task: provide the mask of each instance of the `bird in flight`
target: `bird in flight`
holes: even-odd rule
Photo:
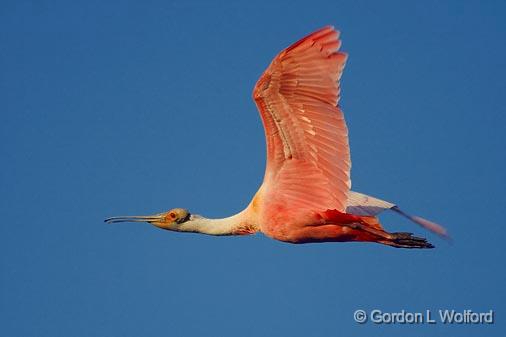
[[[351,166],[348,132],[343,113],[338,104],[340,93],[339,81],[348,55],[339,51],[341,43],[338,32],[331,26],[327,26],[301,39],[278,54],[256,83],[253,93],[265,130],[267,153],[267,161],[263,183],[247,207],[236,215],[220,219],[212,219],[190,213],[187,209],[175,208],[163,213],[146,216],[119,216],[106,219],[106,223],[131,222],[146,222],[165,230],[213,235],[247,235],[260,232],[274,239],[290,243],[337,242],[374,242],[398,248],[434,248],[426,239],[404,232],[386,232],[376,216],[384,210],[393,210],[425,228],[445,237],[447,233],[443,227],[425,219],[407,214],[395,204],[351,190],[350,170]]]

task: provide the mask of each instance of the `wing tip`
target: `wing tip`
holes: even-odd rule
[[[340,41],[339,39],[340,35],[340,31],[335,29],[335,27],[331,25],[328,25],[316,30],[297,41],[284,50],[285,53],[296,48],[302,44],[308,41],[312,41],[313,43],[318,42],[324,44],[328,44],[337,43],[337,48],[335,48],[336,52],[340,46]]]
[[[449,242],[452,242],[452,239],[448,232],[446,228],[436,223],[418,216],[408,214],[403,211],[396,205],[395,205],[390,209],[405,217],[424,228],[436,234]]]

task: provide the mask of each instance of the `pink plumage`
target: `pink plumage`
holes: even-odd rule
[[[391,209],[441,236],[447,236],[446,229],[432,222],[403,212],[395,204],[360,193],[351,191],[350,169],[351,165],[347,128],[343,113],[338,105],[340,92],[340,79],[348,55],[339,51],[341,43],[338,32],[329,25],[309,35],[288,47],[277,55],[259,79],[253,91],[253,97],[259,110],[265,130],[267,153],[267,163],[263,183],[247,208],[235,215],[222,219],[208,219],[179,208],[151,216],[118,217],[108,218],[107,222],[146,221],[160,228],[175,231],[200,233],[214,235],[247,235],[260,231],[272,238],[291,243],[359,241],[379,243],[400,248],[433,248],[430,243],[409,233],[389,233],[382,228],[376,215],[387,209]]]

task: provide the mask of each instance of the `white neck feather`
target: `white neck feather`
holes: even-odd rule
[[[197,215],[193,215],[189,221],[176,225],[176,227],[170,229],[183,232],[192,232],[213,235],[234,235],[238,228],[247,224],[246,210],[241,211],[241,212],[229,217],[220,219],[210,219]]]

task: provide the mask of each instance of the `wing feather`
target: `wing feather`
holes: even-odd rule
[[[268,186],[268,198],[285,202],[287,207],[316,211],[320,210],[335,209],[345,212],[348,193],[351,185],[350,176],[351,164],[348,141],[348,133],[343,114],[337,105],[340,92],[339,82],[347,55],[337,50],[340,46],[339,34],[334,28],[329,26],[313,33],[293,44],[277,55],[258,81],[253,92],[253,96],[260,112],[265,130],[267,146],[267,163],[264,184]]]

